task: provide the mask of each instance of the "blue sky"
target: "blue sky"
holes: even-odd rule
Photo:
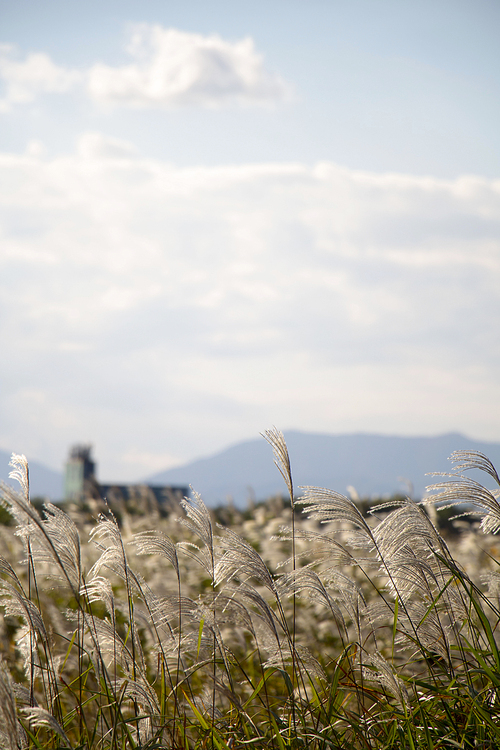
[[[227,106],[200,114],[193,107],[151,111],[101,110],[76,96],[47,98],[26,117],[26,107],[10,117],[3,127],[6,148],[21,149],[37,128],[52,153],[71,148],[81,128],[102,130],[134,141],[144,155],[160,157],[181,164],[282,160],[313,162],[326,159],[354,168],[381,171],[392,170],[449,177],[469,172],[495,177],[499,169],[498,124],[500,109],[498,31],[500,24],[500,8],[496,2],[439,2],[369,1],[331,2],[280,0],[269,2],[86,2],[22,2],[2,4],[2,39],[17,45],[20,55],[29,51],[44,51],[59,65],[82,70],[98,61],[119,66],[130,59],[124,49],[131,24],[150,23],[206,35],[215,33],[232,42],[250,35],[270,70],[278,72],[293,89],[291,101],[280,106],[236,108]]]
[[[93,442],[104,478],[134,479],[254,436],[270,425],[324,432],[371,431],[409,435],[459,430],[478,438],[499,440],[500,148],[500,6],[495,2],[293,2],[36,2],[0,3],[0,343],[4,354],[0,385],[0,448],[21,451],[58,469],[71,442]]]

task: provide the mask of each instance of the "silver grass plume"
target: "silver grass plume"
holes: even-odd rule
[[[26,626],[17,631],[15,639],[16,648],[20,653],[23,659],[23,669],[26,677],[32,682],[37,675],[40,674],[39,665],[39,661],[37,652],[38,640],[38,635],[32,631]]]
[[[147,584],[130,568],[121,532],[114,516],[110,518],[101,513],[98,518],[98,523],[90,532],[89,539],[102,553],[89,571],[87,585],[93,588],[92,581],[98,577],[100,572],[104,568],[113,572],[126,584],[127,596],[129,600],[134,594],[144,599],[143,587]]]
[[[444,592],[451,576],[446,568],[442,566],[436,558],[423,557],[409,548],[405,548],[394,554],[386,565],[391,575],[388,584],[388,588],[394,596],[399,598],[410,606],[411,598],[417,594],[430,603],[437,597],[440,591]]]
[[[451,481],[442,482],[431,485],[427,489],[438,493],[425,498],[424,503],[438,505],[441,510],[456,506],[475,506],[474,510],[467,509],[460,515],[482,515],[480,528],[485,534],[489,533],[496,534],[500,529],[500,505],[499,501],[500,489],[490,491],[478,482],[464,475],[457,473],[433,473],[433,476],[442,476],[449,477]],[[449,456],[451,461],[458,464],[456,471],[467,471],[473,469],[480,469],[492,477],[499,486],[500,484],[498,474],[494,466],[484,454],[476,451],[456,451]]]
[[[354,542],[354,546],[373,548],[373,536],[371,528],[356,505],[352,500],[337,492],[324,488],[305,486],[303,496],[296,501],[297,504],[305,506],[303,512],[307,513],[308,517],[321,523],[339,522],[348,522],[361,533],[358,538],[351,534],[351,542]]]
[[[390,665],[380,652],[376,652],[372,654],[367,654],[363,656],[363,662],[361,666],[362,672],[364,679],[370,682],[377,682],[392,696],[403,709],[409,706],[409,699],[407,691],[403,681],[399,678]]]
[[[11,564],[5,558],[0,556],[0,573],[8,576],[16,585],[21,591],[23,587],[20,580],[13,568]]]
[[[140,619],[157,644],[163,645],[165,632],[166,631],[170,639],[174,638],[174,632],[173,621],[178,620],[187,607],[188,598],[170,597],[158,597],[143,581],[142,592],[142,599],[147,607],[144,609],[137,605],[134,609],[134,616],[138,622]],[[172,600],[177,602],[177,610],[173,612],[171,605]]]
[[[138,616],[147,619],[149,627],[154,630],[156,640],[160,643],[160,630],[165,626],[167,626],[170,636],[174,636],[170,622],[172,618],[169,609],[165,605],[164,599],[156,595],[150,588],[142,576],[130,570],[130,574],[133,579],[141,600],[143,601],[146,607],[146,611],[142,613],[140,608],[134,609],[134,616],[136,611]],[[139,640],[138,644],[139,652],[142,653],[142,647]],[[182,598],[176,597],[177,601],[182,601]],[[176,614],[179,616],[179,609]],[[136,628],[134,632],[138,632]]]
[[[154,594],[142,577],[131,569],[128,564],[119,530],[114,522],[104,518],[102,522],[103,526],[101,536],[111,542],[110,546],[104,548],[99,541],[98,545],[102,550],[102,554],[89,572],[89,578],[80,591],[88,596],[89,603],[100,600],[104,602],[111,616],[113,627],[116,621],[116,610],[122,611],[122,607],[116,602],[110,582],[98,574],[103,567],[111,570],[125,582],[127,589],[127,606],[124,614],[129,620],[131,628],[132,650],[135,661],[139,664],[141,669],[145,669],[145,660],[142,645],[137,631],[136,614],[140,614],[140,609],[132,608],[131,597],[133,593],[144,602],[147,608],[147,614],[142,617],[148,624],[148,628],[153,628],[157,642],[160,643],[160,635],[158,630],[166,624],[170,627],[171,612],[165,605],[163,600]]]
[[[141,555],[150,554],[158,555],[167,559],[173,567],[177,578],[177,596],[164,599],[151,596],[148,606],[152,622],[147,626],[154,630],[152,634],[159,654],[160,652],[166,660],[176,649],[177,663],[176,667],[178,673],[181,667],[185,667],[182,655],[182,628],[183,606],[180,571],[177,547],[167,535],[160,531],[149,530],[134,535],[132,542],[135,546],[137,554]],[[177,637],[171,623],[177,620]],[[166,628],[168,635],[168,641],[166,644],[163,637]],[[176,602],[176,608],[172,612],[172,601]]]
[[[116,682],[116,693],[121,692],[122,695],[136,702],[140,706],[154,716],[159,716],[161,711],[156,694],[149,683],[144,679],[133,680],[128,678],[124,678]]]
[[[162,532],[157,530],[149,530],[135,534],[133,538],[133,543],[136,547],[137,554],[142,555],[147,555],[151,554],[163,556],[172,564],[177,576],[179,576],[179,563],[176,545],[172,541],[169,537]]]
[[[81,595],[86,597],[87,601],[91,604],[97,602],[103,602],[111,617],[113,624],[115,623],[115,602],[114,595],[110,581],[106,578],[101,576],[95,575],[92,579],[83,583],[80,590]]]
[[[114,625],[107,620],[102,620],[98,618],[93,618],[91,625],[93,637],[92,643],[96,644],[89,648],[89,653],[96,667],[96,672],[100,673],[99,666],[99,662],[100,658],[108,669],[114,662],[121,667],[127,676],[133,679],[138,667],[136,660],[130,647],[124,642],[116,631]],[[95,653],[98,647],[100,653]]]
[[[148,612],[153,612],[154,623],[158,628],[179,618],[179,614],[183,618],[192,619],[192,614],[196,606],[196,602],[191,598],[173,594],[163,597],[157,597],[154,607],[152,606],[148,607]]]
[[[253,587],[247,583],[240,585],[236,590],[234,596],[248,603],[247,610],[252,617],[256,614],[260,622],[265,625],[267,630],[273,637],[274,642],[279,644],[280,640],[279,631],[282,631],[283,625],[274,611],[259,592]],[[248,610],[249,605],[255,607],[255,612]]]
[[[377,526],[373,531],[373,538],[381,573],[388,576],[388,588],[394,596],[399,596],[404,602],[415,590],[419,590],[424,596],[426,591],[430,591],[431,583],[445,585],[449,577],[447,569],[440,561],[438,555],[445,559],[451,559],[447,546],[422,507],[409,498],[404,500],[385,504],[372,509],[373,512],[396,506]]]
[[[297,500],[297,504],[303,505],[308,518],[318,521],[323,524],[330,523],[350,524],[350,527],[337,529],[335,533],[342,532],[352,547],[363,549],[373,552],[377,548],[372,529],[354,502],[340,493],[324,488],[306,486],[304,495]],[[331,565],[321,572],[321,578],[326,587],[332,587],[336,592],[333,596],[337,602],[343,606],[356,629],[358,639],[361,639],[362,616],[366,608],[366,603],[361,591],[352,579],[340,572],[337,565]],[[336,544],[330,535],[324,535],[323,549],[332,555],[333,561],[344,558],[346,564],[361,567],[361,562],[353,557],[343,546]],[[371,564],[370,559],[361,561],[365,564]],[[314,532],[310,539],[315,540]]]
[[[58,564],[62,570],[65,579],[69,580],[72,586],[73,592],[78,592],[81,584],[81,559],[80,536],[76,525],[70,517],[59,508],[51,503],[44,503],[44,509],[45,517],[42,523],[47,536],[51,543],[50,548],[45,544],[37,554],[36,561],[54,562],[54,552]]]
[[[210,721],[214,722],[217,719],[221,719],[223,715],[219,708],[216,707],[213,700],[213,692],[214,688],[208,685],[205,685],[200,696],[195,696],[193,699],[193,703],[199,712],[209,717]],[[212,680],[213,684],[216,680]]]
[[[203,568],[209,578],[213,581],[214,571],[216,563],[216,553],[215,544],[210,550],[205,547],[200,547],[195,543],[188,541],[179,541],[176,545],[177,550]],[[176,519],[182,523],[183,519]]]
[[[215,544],[212,521],[210,513],[199,493],[193,491],[193,498],[191,501],[187,498],[181,499],[181,505],[186,514],[187,518],[179,518],[178,521],[201,539],[205,546],[205,554],[201,554],[197,559],[207,571],[211,578],[213,578],[216,561]],[[178,546],[189,553],[189,549],[193,550],[197,546],[184,544]],[[194,554],[190,555],[195,558]]]
[[[0,737],[1,747],[7,750],[18,750],[25,745],[22,734],[22,729],[17,719],[16,710],[16,699],[10,675],[3,660],[0,660]]]
[[[403,644],[407,647],[414,645],[413,657],[420,658],[426,651],[433,655],[437,655],[451,665],[451,648],[450,635],[453,631],[453,625],[444,623],[435,607],[430,607],[427,602],[413,601],[410,613],[400,610],[398,616],[398,634],[395,639],[395,644]]]
[[[233,706],[238,716],[244,716],[245,718],[251,725],[256,734],[258,734],[258,729],[254,722],[248,713],[246,712],[237,695],[225,685],[224,685],[222,681],[212,676],[214,675],[208,675],[212,680],[215,691],[224,698],[226,698],[227,702]],[[229,739],[228,746],[230,748],[234,747]]]
[[[262,435],[272,447],[274,456],[274,462],[285,482],[291,500],[292,508],[294,504],[294,494],[290,460],[288,450],[283,433],[274,427],[265,431]]]
[[[36,525],[41,525],[41,519],[36,509],[32,506],[31,502],[9,485],[1,481],[0,486],[0,491],[2,503],[9,511],[16,521],[20,530],[24,531],[24,534],[18,531],[16,535],[26,538],[27,528],[31,521]]]
[[[89,538],[101,551],[101,555],[89,572],[88,578],[89,584],[98,575],[103,567],[112,571],[125,582],[127,597],[127,612],[131,635],[132,667],[132,676],[135,680],[136,668],[144,669],[145,662],[144,655],[134,619],[134,609],[133,598],[134,594],[144,599],[145,584],[130,568],[120,530],[114,516],[109,518],[100,513],[98,523],[91,531]]]
[[[487,594],[490,599],[496,598],[497,602],[497,609],[500,604],[500,572],[496,571],[491,571],[484,573],[481,577],[482,582],[487,586]]]
[[[101,554],[88,572],[87,581],[87,587],[100,574],[103,569],[112,572],[127,584],[127,595],[140,594],[140,590],[136,583],[135,578],[131,573],[130,567],[119,546],[110,545],[109,547],[99,546],[101,550]],[[91,531],[91,538],[94,538]]]
[[[450,636],[454,632],[457,642],[462,623],[468,622],[468,605],[460,588],[452,583],[453,575],[447,562],[451,563],[452,557],[445,543],[422,506],[408,497],[401,501],[388,503],[374,508],[372,512],[396,506],[378,525],[373,532],[381,574],[387,576],[387,588],[401,606],[400,619],[408,638],[430,650],[437,649],[443,658],[449,659],[451,645]],[[428,609],[422,614],[422,606]]]
[[[19,483],[21,487],[21,492],[17,492],[9,485],[3,482],[0,483],[0,493],[2,504],[6,506],[17,522],[19,527],[23,527],[31,520],[36,521],[40,519],[38,514],[31,504],[30,500],[29,485],[29,471],[27,459],[24,455],[13,453],[9,464],[13,469],[9,474],[9,478],[13,479]]]
[[[12,683],[12,689],[16,699],[16,704],[29,705],[31,698],[30,690],[25,686],[19,683]],[[34,705],[37,705],[35,698],[34,700]]]
[[[361,636],[362,624],[367,607],[366,601],[361,590],[353,579],[338,571],[329,570],[325,576],[325,585],[333,591],[332,596],[344,609],[355,627],[358,640],[361,641]]]
[[[281,596],[289,596],[306,592],[309,597],[312,601],[319,602],[330,609],[330,611],[339,630],[347,635],[347,630],[345,621],[341,611],[337,603],[327,590],[317,573],[308,567],[306,567],[291,572],[284,575],[280,578],[278,584],[279,592]]]
[[[327,679],[324,671],[319,662],[305,646],[295,645],[293,648],[293,654],[288,641],[282,641],[279,650],[276,650],[266,661],[263,666],[266,668],[276,667],[281,668],[285,665],[297,662],[301,671],[305,673],[309,676],[313,676],[319,679],[325,680]]]
[[[29,707],[21,709],[21,711],[28,721],[31,728],[45,727],[51,730],[60,736],[65,743],[70,747],[70,741],[58,721],[46,710],[40,707]]]
[[[11,465],[16,467],[9,475],[21,484],[22,494],[16,492],[7,484],[0,485],[2,500],[16,520],[18,527],[15,534],[22,538],[27,549],[28,558],[33,562],[43,562],[57,565],[61,576],[69,585],[74,595],[78,596],[81,572],[80,547],[79,533],[73,521],[59,508],[49,503],[44,505],[45,516],[43,520],[31,503],[29,497],[29,480],[28,465],[25,457],[13,454]]]
[[[291,560],[293,572],[296,568],[295,509],[295,503],[294,492],[289,453],[283,433],[275,427],[265,431],[263,435],[273,449],[274,461],[287,487],[290,499],[291,511],[292,558]],[[282,625],[289,641],[292,657],[292,683],[294,683],[296,677],[298,677],[296,660],[297,656],[296,645],[296,597],[293,593],[293,611],[290,630],[280,599],[276,594],[276,600],[282,621]],[[295,701],[292,699],[292,720],[295,725]]]
[[[220,608],[221,614],[219,622],[228,623],[238,626],[238,630],[242,629],[246,630],[255,636],[255,632],[250,612],[243,602],[238,601],[237,594],[240,588],[236,587],[232,592],[217,595],[217,603]]]
[[[377,506],[370,511],[374,513],[395,506],[397,507],[381,521],[372,532],[380,560],[387,563],[402,550],[409,548],[416,554],[428,559],[435,551],[444,556],[449,554],[444,541],[421,506],[409,498]]]
[[[28,462],[26,456],[23,454],[12,453],[9,464],[13,469],[9,474],[9,478],[13,479],[19,482],[22,490],[23,499],[27,502],[29,502],[30,494],[29,471]]]
[[[4,609],[5,614],[21,618],[24,622],[28,630],[33,635],[35,643],[39,636],[45,644],[48,642],[48,638],[44,622],[41,613],[35,604],[20,591],[9,583],[5,581],[0,583],[0,590],[1,604]]]
[[[260,555],[249,543],[229,528],[224,528],[224,536],[219,544],[225,551],[216,566],[214,573],[214,583],[218,586],[224,579],[230,580],[235,577],[245,580],[255,578],[263,585],[274,594],[276,594],[276,588],[274,580],[269,570]]]
[[[310,566],[319,564],[323,560],[332,564],[337,568],[344,566],[357,565],[358,561],[345,546],[331,535],[315,531],[300,528],[295,531],[295,539],[310,542],[314,551],[314,560]],[[271,540],[282,541],[292,541],[292,530],[287,527],[281,527],[279,535],[270,538]],[[296,559],[306,558],[311,556],[311,549],[307,549],[296,553]],[[277,567],[278,569],[288,565],[291,561],[289,558],[278,563]]]
[[[227,660],[227,654],[228,650],[225,645],[223,639],[220,629],[215,606],[216,600],[208,605],[199,600],[192,612],[193,619],[207,628],[212,635],[212,640],[211,644],[214,650],[218,648],[225,666],[227,675],[229,673],[229,666]]]
[[[455,467],[455,471],[459,472],[474,469],[478,469],[487,473],[493,478],[498,486],[500,486],[500,478],[494,466],[487,456],[478,451],[466,450],[461,450],[459,451],[455,451],[450,455],[449,460],[457,464]]]
[[[130,732],[131,736],[138,747],[147,747],[153,738],[152,722],[150,716],[145,716],[137,719],[136,724],[136,728],[131,728]]]

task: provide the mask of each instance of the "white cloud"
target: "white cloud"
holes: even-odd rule
[[[144,23],[132,27],[130,38],[126,51],[133,61],[126,65],[113,67],[101,62],[81,71],[56,65],[46,53],[38,52],[29,54],[21,61],[14,46],[6,44],[0,45],[0,78],[4,83],[4,95],[0,102],[0,112],[8,112],[16,105],[30,103],[43,93],[66,93],[83,84],[91,99],[100,103],[132,107],[169,107],[196,106],[217,107],[230,104],[259,105],[276,103],[289,96],[290,88],[279,75],[269,72],[265,67],[262,55],[257,52],[252,38],[248,37],[235,42],[228,41],[215,34],[208,36]]]
[[[3,384],[0,399],[0,445],[12,444],[56,464],[64,457],[68,443],[79,439],[96,441],[106,476],[138,476],[148,473],[148,460],[141,471],[139,454],[182,457],[209,452],[230,441],[257,433],[269,425],[331,431],[373,430],[412,433],[460,429],[482,438],[499,439],[492,403],[498,404],[500,376],[500,182],[474,177],[451,180],[352,171],[335,165],[270,164],[181,169],[136,155],[125,143],[96,134],[85,134],[75,154],[47,160],[40,145],[23,155],[0,155],[3,178],[0,189],[0,340]],[[137,456],[128,468],[123,456]]]
[[[156,106],[163,107],[197,105],[214,107],[233,102],[244,104],[262,104],[280,101],[287,93],[287,88],[280,77],[267,71],[264,65],[262,56],[256,52],[253,41],[250,37],[234,42],[225,41],[219,35],[203,36],[157,25],[141,24],[134,28],[127,51],[134,60],[128,65],[113,67],[100,63],[90,69],[88,79],[88,90],[91,97],[102,102],[131,106]]]
[[[29,103],[35,100],[40,93],[66,93],[82,80],[82,76],[80,72],[56,65],[47,54],[38,52],[28,54],[24,60],[17,60],[14,46],[2,44],[0,48],[0,79],[4,81],[5,89],[4,97],[0,101],[0,111],[10,111],[13,105]]]

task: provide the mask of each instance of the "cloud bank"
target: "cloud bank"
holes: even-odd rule
[[[35,149],[23,156],[0,155],[3,178],[0,196],[0,343],[3,357],[0,405],[0,448],[22,450],[57,465],[71,441],[93,439],[109,473],[131,479],[173,461],[212,451],[236,439],[254,435],[271,424],[332,432],[366,430],[412,434],[458,429],[488,440],[500,437],[493,406],[499,399],[500,352],[498,326],[500,307],[500,182],[471,176],[451,180],[354,171],[331,164],[271,164],[181,169],[136,155],[128,144],[93,133],[82,136],[76,154],[45,161]]]
[[[80,71],[56,65],[45,53],[31,53],[23,60],[18,59],[13,45],[0,45],[0,78],[4,83],[5,92],[0,102],[0,111],[9,112],[13,106],[31,102],[44,93],[66,93],[83,87],[87,95],[96,102],[112,106],[167,108],[189,106],[216,107],[234,104],[246,106],[273,104],[287,98],[290,90],[281,77],[266,70],[262,55],[257,52],[253,40],[249,37],[232,43],[216,35],[206,36],[144,23],[133,27],[125,50],[133,60],[129,64],[115,67],[98,62],[86,70]]]

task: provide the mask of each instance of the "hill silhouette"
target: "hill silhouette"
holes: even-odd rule
[[[287,431],[285,435],[290,454],[294,484],[297,489],[302,485],[322,486],[345,493],[348,486],[354,486],[360,496],[378,496],[400,492],[407,493],[411,484],[414,497],[421,497],[427,485],[435,480],[426,473],[452,470],[452,464],[447,459],[452,451],[466,449],[482,451],[500,468],[500,443],[473,440],[459,433],[451,433],[433,437],[406,437],[371,434],[348,434],[334,435]],[[146,481],[153,483],[191,484],[196,491],[200,492],[207,504],[214,505],[224,502],[230,497],[240,506],[251,497],[260,500],[273,494],[285,492],[284,484],[273,462],[272,450],[263,437],[255,439],[239,443],[213,455],[149,476]]]
[[[500,471],[500,443],[474,440],[459,433],[451,433],[433,437],[407,437],[357,433],[337,435],[287,431],[285,435],[290,454],[294,484],[298,494],[300,486],[308,485],[326,487],[345,493],[348,486],[353,486],[362,498],[412,492],[415,497],[421,497],[427,485],[435,481],[428,473],[452,471],[453,466],[447,459],[453,450],[477,450],[487,455]],[[275,494],[285,493],[284,483],[273,461],[272,449],[261,436],[229,447],[217,453],[147,477],[141,481],[150,484],[190,485],[203,496],[206,503],[212,506],[224,503],[230,498],[241,507],[250,498],[260,500]],[[32,496],[48,497],[52,500],[61,500],[63,492],[63,474],[30,459],[30,480]],[[10,453],[0,450],[0,478],[16,486],[14,481],[8,480]]]

